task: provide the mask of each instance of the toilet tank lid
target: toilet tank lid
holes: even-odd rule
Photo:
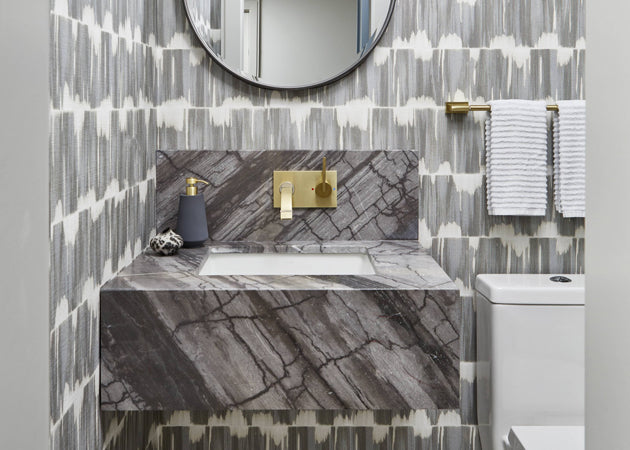
[[[510,429],[508,437],[510,443],[514,449],[537,450],[584,450],[585,446],[585,430],[584,426],[515,426]]]
[[[584,283],[585,279],[584,275],[540,274],[481,274],[476,277],[476,290],[487,298],[490,302],[498,304],[559,305],[584,305]],[[567,277],[571,282],[564,282],[552,281],[552,277]]]

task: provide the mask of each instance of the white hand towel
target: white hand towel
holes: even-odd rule
[[[585,188],[586,108],[585,101],[581,100],[573,101],[558,101],[559,111],[553,120],[554,176],[554,202],[557,211],[565,217],[585,217]]]
[[[490,101],[492,110],[490,119],[486,123],[486,180],[488,211],[490,215],[511,215],[540,216],[545,215],[547,202],[547,124],[546,103],[541,101],[510,100]]]

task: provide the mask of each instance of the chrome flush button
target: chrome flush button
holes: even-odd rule
[[[550,276],[550,281],[554,282],[567,283],[572,282],[572,280],[570,278],[562,276],[552,276],[551,278]]]

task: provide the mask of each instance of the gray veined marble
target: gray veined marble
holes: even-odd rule
[[[457,289],[431,257],[415,241],[387,242],[289,243],[285,244],[245,243],[223,244],[209,249],[215,252],[367,253],[373,261],[376,275],[355,276],[215,277],[197,275],[198,268],[208,249],[183,249],[177,257],[163,258],[147,252],[101,289],[101,408],[105,410],[346,409],[447,409],[459,406],[459,341],[461,306]]]
[[[159,151],[157,161],[157,228],[175,227],[179,196],[185,190],[184,178],[192,175],[210,182],[210,186],[202,190],[205,199],[210,239],[216,241],[260,240],[267,241],[314,240],[328,241],[337,240],[418,239],[418,192],[419,180],[417,151],[209,151]],[[320,170],[323,156],[327,158],[329,169],[338,171],[338,207],[334,209],[295,209],[292,221],[279,221],[279,211],[273,208],[272,176],[274,170]]]

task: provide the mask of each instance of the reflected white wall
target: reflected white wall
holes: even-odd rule
[[[223,56],[228,66],[235,68],[241,67],[242,59],[243,14],[244,6],[244,0],[224,0],[223,5],[223,14],[224,12],[223,23],[224,26],[222,39],[223,43]]]
[[[357,0],[292,0],[290,9],[285,0],[264,0],[262,4],[261,47],[261,75],[264,80],[279,84],[292,85],[306,84],[307,80],[315,81],[324,79],[347,68],[356,58],[357,24]]]
[[[373,35],[378,29],[382,27],[383,22],[387,16],[390,4],[390,0],[371,0],[371,31]]]

